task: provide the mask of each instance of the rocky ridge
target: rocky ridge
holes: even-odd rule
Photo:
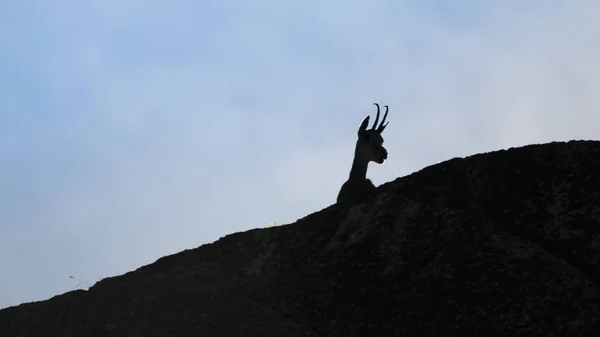
[[[301,336],[498,336],[597,336],[600,326],[600,141],[570,141],[527,146],[448,160],[383,185],[370,198],[354,205],[333,205],[288,225],[231,234],[209,244],[164,257],[127,274],[102,280],[87,290],[72,291],[45,301],[24,304],[0,310],[0,336],[222,336],[226,337]]]

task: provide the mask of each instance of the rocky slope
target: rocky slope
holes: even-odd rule
[[[231,234],[213,243],[163,258],[124,275],[102,280],[87,291],[74,291],[43,301],[0,310],[0,336],[221,336],[225,337],[302,336],[494,336],[598,336],[600,322],[600,142],[574,141],[529,146],[445,161],[379,187],[376,195],[355,206],[334,205],[288,225]]]

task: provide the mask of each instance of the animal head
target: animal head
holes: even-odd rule
[[[383,146],[384,141],[381,135],[389,122],[385,123],[388,112],[388,105],[384,106],[386,110],[379,126],[377,125],[379,120],[380,112],[380,108],[378,104],[374,103],[377,107],[377,114],[372,129],[367,129],[369,122],[370,116],[365,117],[360,126],[358,132],[358,138],[356,148],[356,155],[369,162],[372,161],[381,164],[387,159],[388,152]]]

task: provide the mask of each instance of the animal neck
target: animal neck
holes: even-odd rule
[[[357,145],[355,152],[354,158],[349,177],[349,179],[354,181],[359,180],[366,180],[366,177],[368,166],[369,161],[359,155],[358,151],[358,147]]]

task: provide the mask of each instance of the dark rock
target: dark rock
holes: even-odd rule
[[[597,336],[600,328],[600,142],[573,141],[529,146],[450,160],[380,186],[376,193],[362,203],[351,206],[334,205],[288,225],[231,234],[215,242],[169,256],[121,276],[104,279],[85,291],[73,291],[42,302],[23,304],[0,311],[0,336],[221,336],[225,337],[300,336]]]

